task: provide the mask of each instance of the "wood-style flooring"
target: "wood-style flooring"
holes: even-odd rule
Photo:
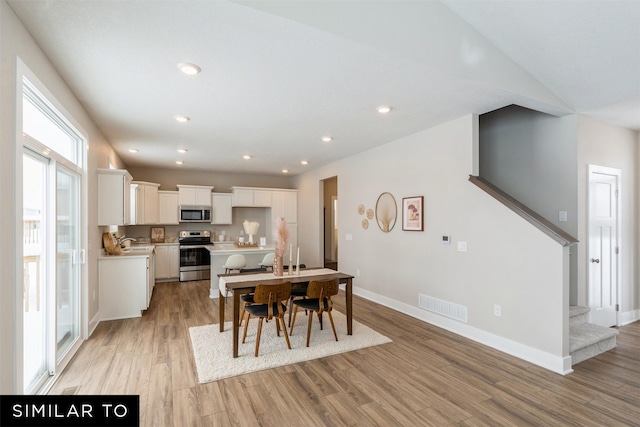
[[[217,300],[209,300],[209,281],[157,284],[149,309],[141,318],[102,322],[82,347],[52,389],[50,394],[140,394],[140,426],[530,426],[640,426],[640,322],[621,327],[617,349],[576,365],[572,374],[562,376],[355,296],[353,318],[392,338],[392,343],[205,384],[198,384],[188,331],[188,327],[219,322]],[[338,297],[336,309],[342,310],[343,298]]]

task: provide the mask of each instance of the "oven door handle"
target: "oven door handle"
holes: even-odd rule
[[[187,249],[197,249],[204,248],[206,249],[208,245],[181,245],[179,246],[180,250]]]

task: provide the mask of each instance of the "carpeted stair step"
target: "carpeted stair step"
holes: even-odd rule
[[[577,326],[581,324],[588,323],[589,317],[589,313],[590,309],[588,307],[580,306],[570,306],[570,327]]]
[[[616,337],[619,333],[616,329],[604,327],[587,323],[582,323],[575,326],[570,326],[570,354],[572,357],[572,365],[576,364],[612,349],[616,347]]]

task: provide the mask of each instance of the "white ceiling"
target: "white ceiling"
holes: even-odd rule
[[[127,165],[269,174],[280,174],[284,167],[294,175],[470,113],[484,113],[513,103],[559,116],[579,112],[640,131],[640,1],[577,1],[456,0],[434,1],[209,1],[11,0],[7,1]],[[202,74],[190,77],[177,70],[178,62],[194,62],[202,68]],[[382,117],[374,109],[384,104],[393,106],[392,112]],[[192,121],[181,125],[172,118],[176,115],[189,115]],[[335,138],[328,144],[320,140],[325,134]],[[176,153],[179,146],[189,149],[185,155]],[[186,164],[177,167],[175,160],[182,159]],[[129,148],[139,149],[137,154],[128,153]],[[243,153],[254,157],[243,161]]]

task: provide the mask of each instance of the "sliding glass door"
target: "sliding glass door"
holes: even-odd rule
[[[23,214],[23,321],[21,334],[23,339],[22,357],[23,363],[22,382],[24,394],[38,393],[70,358],[80,344],[81,300],[81,284],[83,256],[81,248],[82,235],[81,194],[85,139],[51,104],[29,81],[23,79],[23,169],[22,186]]]
[[[79,337],[80,325],[79,293],[80,289],[80,213],[79,199],[80,176],[60,165],[27,149],[23,157],[23,253],[24,367],[24,383],[26,391],[35,390],[50,375],[55,373],[57,365]]]

